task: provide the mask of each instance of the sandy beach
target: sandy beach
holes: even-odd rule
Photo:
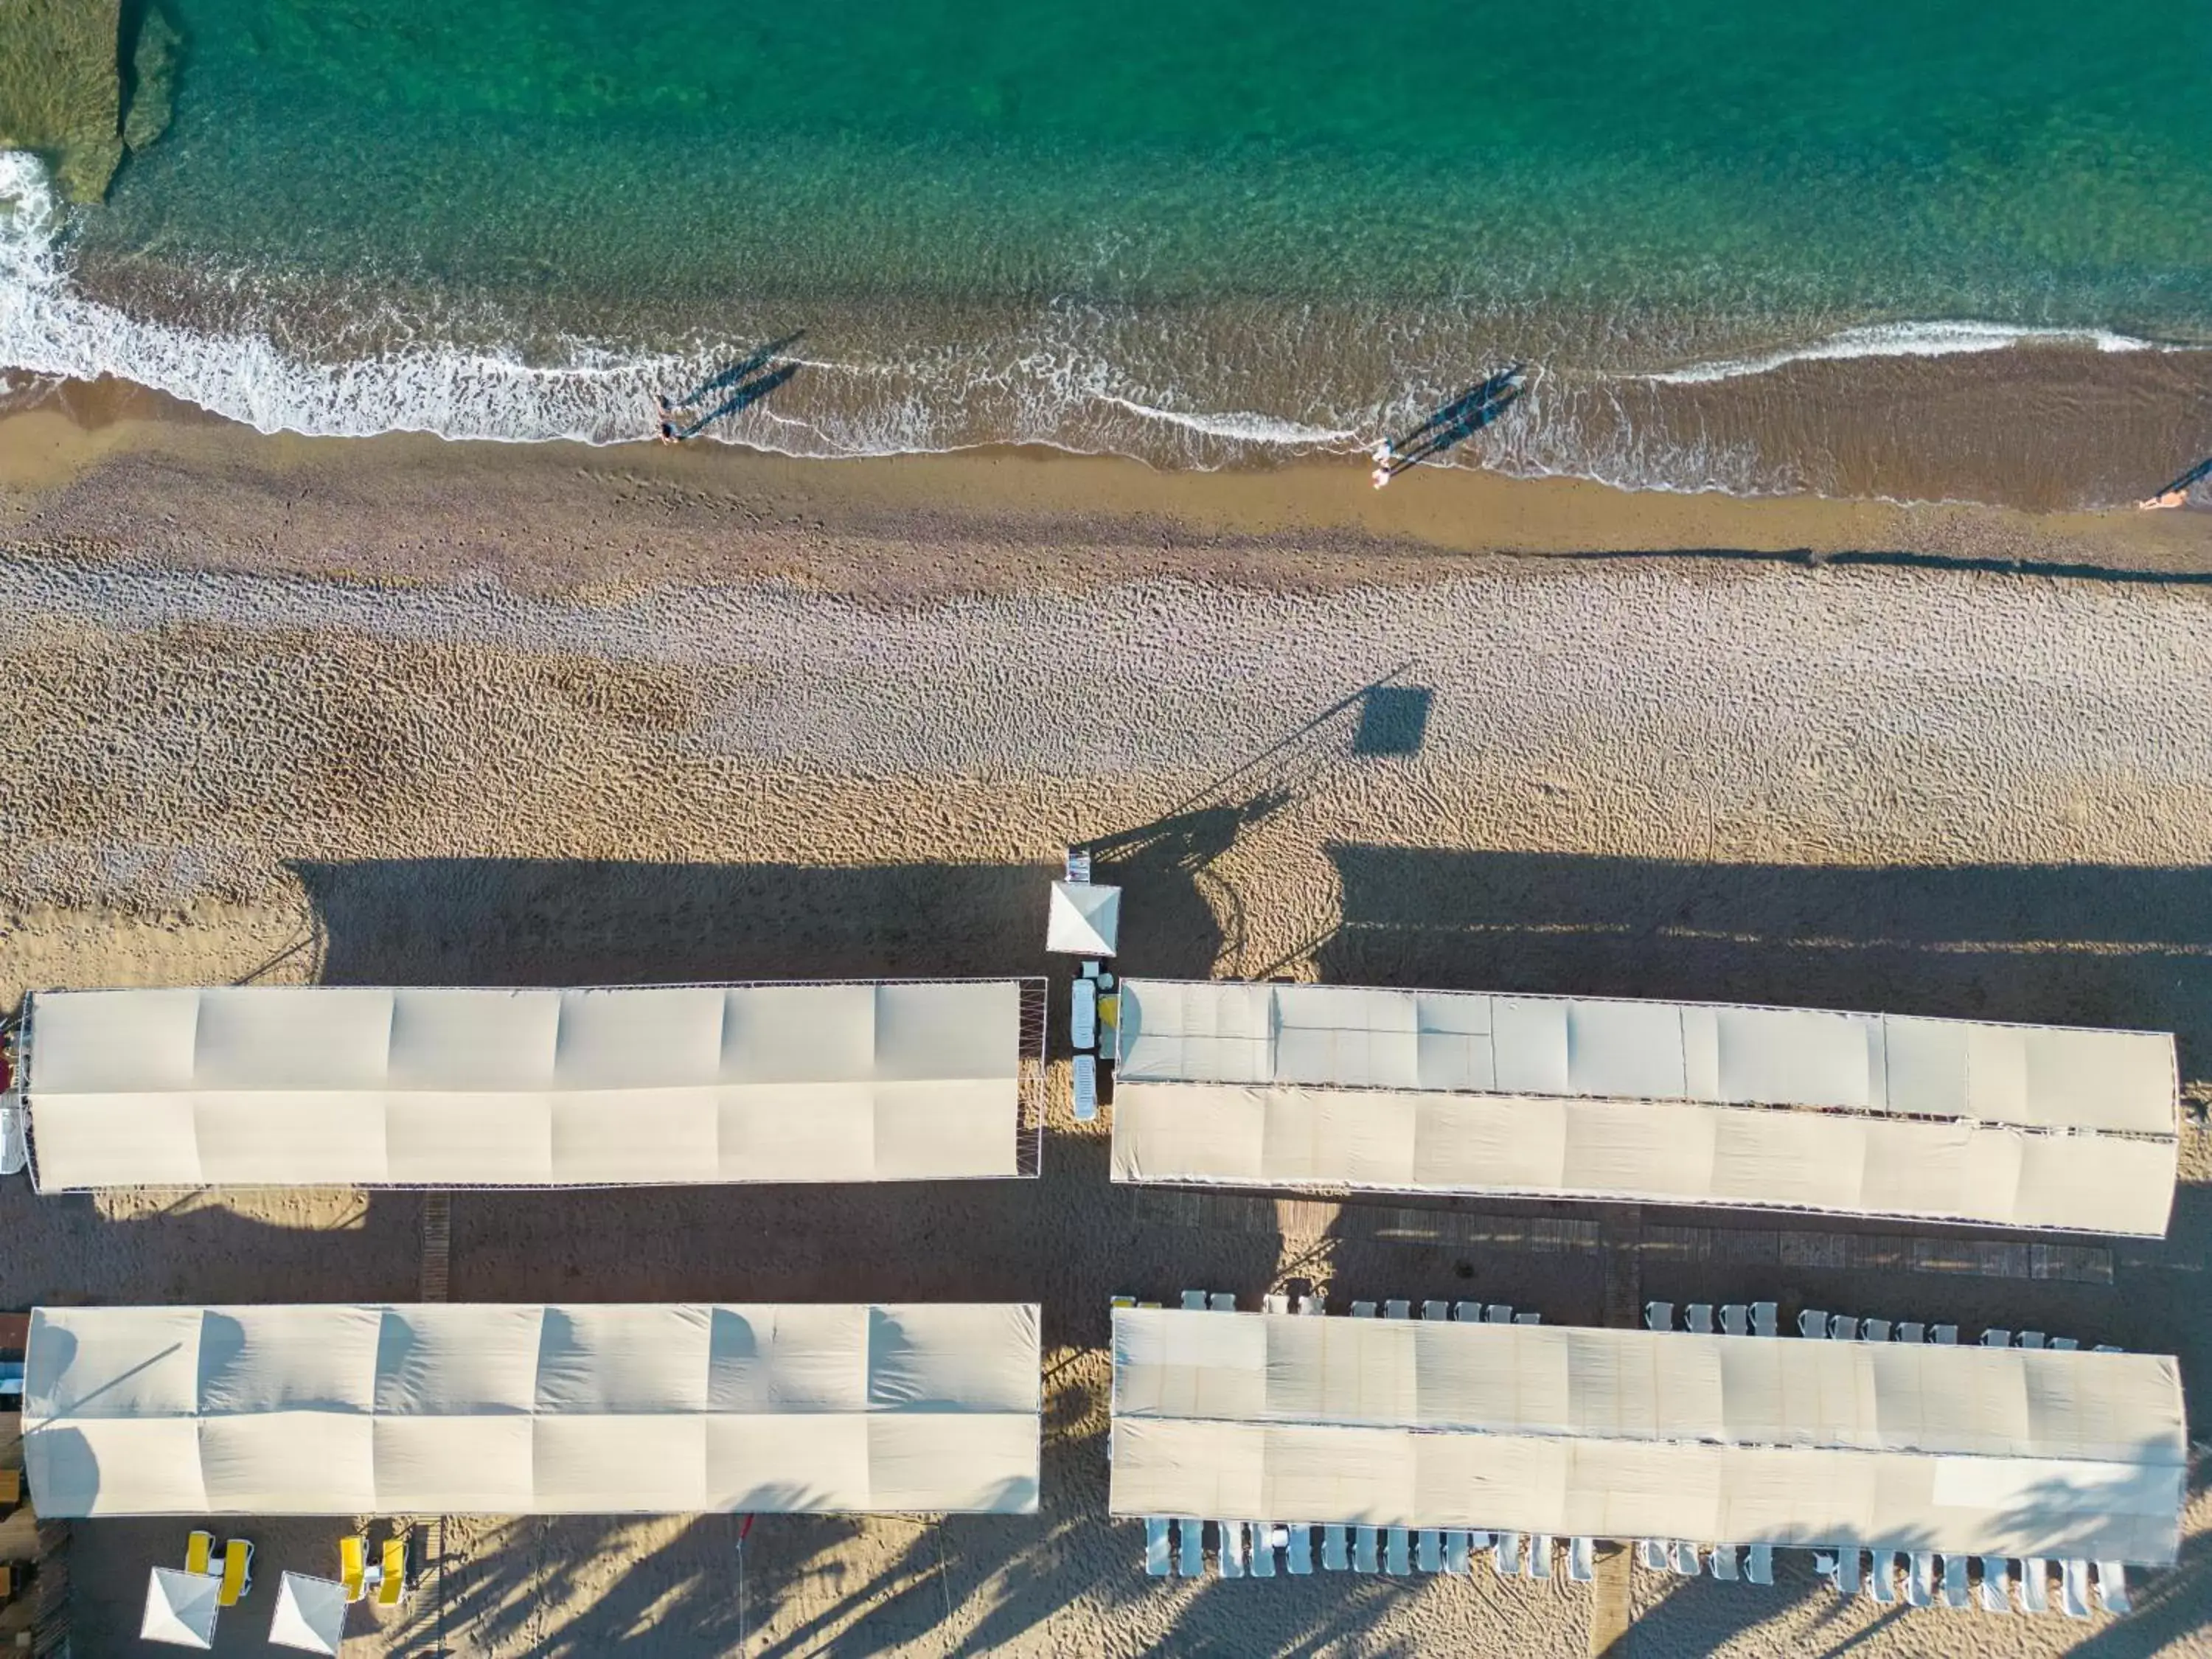
[[[1395,1237],[1347,1202],[1313,1231],[1251,1225],[1227,1206],[1170,1218],[1106,1182],[1103,1127],[1070,1121],[1061,1063],[1040,1181],[966,1186],[454,1194],[453,1299],[1038,1299],[1048,1353],[1043,1513],[1024,1519],[764,1517],[739,1552],[733,1518],[453,1521],[427,1590],[358,1651],[473,1655],[1589,1652],[1588,1589],[1496,1579],[1148,1583],[1139,1528],[1104,1520],[1107,1298],[1317,1283],[1334,1298],[1482,1297],[1600,1324],[1643,1293],[2038,1329],[2182,1356],[2198,1440],[2212,1414],[2212,1340],[2202,1317],[2212,1211],[2212,514],[2078,514],[1619,494],[1589,485],[1418,472],[1377,495],[1357,463],[1200,475],[1019,452],[829,465],[713,451],[264,439],[106,387],[0,419],[0,933],[5,988],[228,981],[530,983],[1042,971],[1043,891],[1063,848],[1089,843],[1127,890],[1126,970],[1762,1001],[2169,1029],[2181,1037],[2186,1178],[2164,1244],[2098,1246],[2102,1277],[1763,1266],[1665,1248],[1670,1228],[1768,1229],[1771,1217],[1607,1213],[1602,1249]],[[412,1298],[421,1267],[419,1194],[299,1192],[44,1199],[0,1188],[0,1303]],[[2199,1472],[2181,1566],[2138,1578],[2136,1616],[2088,1624],[1843,1604],[1790,1552],[1771,1590],[1636,1574],[1632,1654],[2212,1652],[2212,1502]],[[79,1652],[118,1652],[134,1628],[146,1565],[182,1547],[176,1523],[78,1524],[70,1549]],[[258,1527],[262,1570],[328,1571],[337,1522]],[[1439,1215],[1593,1218],[1589,1206],[1436,1205]],[[259,1615],[225,1626],[224,1650],[260,1650]]]

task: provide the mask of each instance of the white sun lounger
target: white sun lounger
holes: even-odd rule
[[[2094,1346],[2094,1352],[2103,1353],[2118,1353],[2125,1351],[2118,1346],[2104,1344],[2099,1344]]]
[[[1502,1532],[1495,1534],[1492,1549],[1494,1570],[1501,1577],[1517,1577],[1521,1573],[1522,1557],[1522,1535],[1515,1532]]]
[[[1985,1611],[1995,1613],[2008,1613],[2014,1610],[2009,1586],[2009,1570],[2005,1558],[1984,1555],[1981,1559],[1981,1578],[1978,1593],[1980,1607]]]
[[[1827,1577],[1839,1595],[1848,1598],[1859,1594],[1862,1586],[1861,1566],[1863,1552],[1856,1548],[1842,1548],[1829,1560],[1824,1576]]]
[[[1264,1311],[1273,1314],[1287,1314],[1291,1312],[1290,1297],[1285,1293],[1268,1293],[1262,1297]]]
[[[1234,1293],[1215,1292],[1209,1297],[1209,1308],[1213,1311],[1233,1312],[1237,1310]]]
[[[1722,1332],[1731,1336],[1742,1337],[1749,1334],[1748,1310],[1744,1304],[1723,1304],[1719,1310],[1719,1321]]]
[[[1655,1571],[1667,1571],[1666,1546],[1662,1540],[1647,1538],[1637,1540],[1636,1558],[1638,1564],[1648,1570]]]
[[[1327,1310],[1325,1297],[1319,1294],[1310,1294],[1301,1299],[1297,1310],[1300,1315],[1309,1316],[1325,1316]]]
[[[1409,1530],[1402,1526],[1390,1526],[1385,1531],[1383,1543],[1383,1571],[1392,1576],[1406,1576],[1411,1570]]]
[[[1421,1318],[1431,1321],[1447,1321],[1449,1316],[1449,1304],[1442,1300],[1426,1300],[1422,1306]]]
[[[1097,1060],[1096,1056],[1089,1054],[1079,1054],[1073,1056],[1072,1065],[1073,1115],[1075,1121],[1084,1122],[1095,1121],[1098,1114]]]
[[[1837,1315],[1831,1317],[1829,1336],[1832,1340],[1856,1340],[1858,1336],[1859,1322],[1856,1316]]]
[[[1240,1522],[1221,1521],[1217,1522],[1219,1540],[1218,1552],[1218,1566],[1220,1576],[1224,1578],[1240,1578],[1245,1575],[1246,1561],[1245,1524]]]
[[[1747,1551],[1746,1576],[1747,1582],[1757,1586],[1771,1586],[1773,1583],[1773,1548],[1771,1545],[1759,1544],[1748,1547]]]
[[[1489,1304],[1486,1310],[1486,1322],[1492,1324],[1508,1324],[1513,1322],[1513,1310],[1509,1304]]]
[[[1442,1538],[1440,1529],[1422,1528],[1415,1535],[1415,1559],[1418,1571],[1432,1575],[1442,1571]]]
[[[1692,1334],[1710,1334],[1714,1333],[1713,1313],[1712,1304],[1692,1303],[1686,1307],[1686,1328]]]
[[[1466,1529],[1454,1529],[1445,1532],[1443,1540],[1443,1570],[1447,1574],[1465,1575],[1470,1571],[1472,1551],[1472,1535]]]
[[[1798,1322],[1800,1337],[1808,1339],[1826,1339],[1828,1334],[1828,1316],[1824,1311],[1808,1310],[1801,1311]]]
[[[2048,1610],[2049,1560],[2044,1558],[2026,1558],[2020,1562],[2020,1594],[2022,1607],[2030,1613],[2041,1613]]]
[[[1917,1322],[1904,1322],[1898,1325],[1894,1334],[1896,1340],[1910,1344],[1920,1344],[1924,1342],[1926,1336],[1926,1327],[1924,1323]]]
[[[1454,1304],[1453,1316],[1458,1322],[1463,1323],[1480,1323],[1482,1320],[1482,1304],[1478,1302],[1461,1301]]]
[[[1285,1565],[1291,1576],[1310,1576],[1314,1571],[1313,1528],[1302,1524],[1291,1526],[1285,1555]]]
[[[1276,1576],[1277,1559],[1277,1529],[1268,1522],[1253,1522],[1250,1527],[1251,1547],[1249,1571],[1252,1577],[1267,1578]]]
[[[2068,1559],[2062,1564],[2062,1608],[2067,1617],[2085,1620],[2091,1616],[2089,1600],[2089,1563],[2083,1559]]]
[[[1362,1524],[1353,1528],[1352,1544],[1352,1559],[1354,1570],[1363,1573],[1375,1573],[1380,1570],[1379,1533],[1376,1526]]]
[[[1877,1319],[1868,1319],[1863,1322],[1861,1336],[1863,1340],[1882,1342],[1891,1340],[1892,1322]]]
[[[1181,1310],[1188,1311],[1206,1311],[1208,1307],[1207,1294],[1201,1291],[1187,1290],[1181,1293]]]
[[[2045,1345],[2045,1334],[2036,1331],[2023,1331],[2019,1334],[2016,1345],[2022,1349],[2032,1350],[2042,1350]]]
[[[1536,1326],[1541,1323],[1542,1316],[1540,1311],[1522,1311],[1515,1314],[1513,1322],[1517,1325],[1525,1326]]]
[[[1073,981],[1070,1008],[1070,1037],[1073,1047],[1079,1051],[1094,1049],[1097,1041],[1097,988],[1094,979],[1079,978]]]
[[[1937,1323],[1930,1327],[1929,1340],[1934,1343],[1940,1346],[1956,1346],[1958,1340],[1958,1328],[1954,1324]]]
[[[2115,1560],[2101,1560],[2095,1563],[2095,1581],[2099,1597],[2106,1611],[2115,1614],[2127,1614],[2131,1607],[2127,1589],[2124,1563]]]
[[[1403,1320],[1412,1317],[1410,1301],[1403,1299],[1392,1299],[1386,1303],[1383,1316],[1388,1318]]]
[[[1668,1547],[1668,1565],[1673,1572],[1680,1576],[1692,1577],[1698,1576],[1700,1570],[1699,1551],[1697,1545],[1688,1540],[1670,1540]]]
[[[1737,1547],[1730,1545],[1716,1545],[1709,1553],[1707,1565],[1711,1576],[1716,1581],[1734,1582],[1739,1578]]]
[[[2052,1351],[2070,1352],[2079,1351],[2079,1340],[2067,1337],[2051,1337],[2049,1342],[2049,1346]]]
[[[2011,1346],[2011,1334],[2008,1329],[1992,1328],[1984,1331],[1980,1340],[1980,1346],[1988,1348],[2003,1348]]]
[[[1354,1301],[1352,1305],[1351,1313],[1352,1317],[1372,1317],[1376,1316],[1376,1305],[1373,1301]]]
[[[1933,1552],[1916,1552],[1911,1553],[1906,1593],[1909,1605],[1917,1608],[1932,1606],[1936,1599],[1936,1560]]]
[[[1145,1522],[1146,1539],[1145,1569],[1147,1576],[1159,1577],[1170,1576],[1172,1569],[1170,1522],[1166,1517],[1146,1517]]]
[[[1945,1607],[1955,1609],[1966,1609],[1970,1604],[1971,1591],[1968,1558],[1962,1555],[1947,1555],[1942,1558],[1942,1595]]]
[[[1550,1534],[1535,1534],[1531,1537],[1527,1565],[1528,1577],[1536,1580],[1549,1580],[1553,1576],[1556,1538]]]
[[[1176,1527],[1180,1548],[1177,1565],[1181,1576],[1189,1577],[1203,1577],[1205,1570],[1203,1522],[1195,1518],[1186,1517],[1176,1520]]]
[[[1571,1582],[1586,1583],[1593,1582],[1595,1575],[1595,1539],[1588,1536],[1577,1536],[1570,1539],[1567,1559],[1567,1576]]]
[[[1647,1330],[1656,1332],[1672,1332],[1674,1307],[1672,1302],[1648,1301],[1644,1305],[1644,1322]]]
[[[1778,1334],[1778,1305],[1775,1302],[1753,1302],[1750,1310],[1753,1332],[1756,1336],[1772,1337]]]
[[[1878,1550],[1874,1552],[1866,1588],[1867,1597],[1876,1605],[1889,1607],[1897,1604],[1898,1559],[1893,1552]]]
[[[1322,1565],[1328,1571],[1345,1571],[1350,1569],[1348,1528],[1341,1524],[1328,1524],[1322,1528]]]

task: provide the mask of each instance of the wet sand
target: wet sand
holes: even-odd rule
[[[2173,1029],[2193,1103],[2212,1087],[2212,545],[2203,514],[2071,518],[1664,498],[1418,476],[1376,497],[1352,467],[1194,477],[1024,455],[810,467],[736,455],[289,442],[125,415],[100,428],[0,422],[0,977],[8,987],[234,980],[526,983],[1042,970],[1042,892],[1061,848],[1091,842],[1126,889],[1127,970],[1767,1000]],[[1731,1266],[1645,1254],[1627,1292],[1597,1255],[1384,1242],[1349,1224],[1310,1237],[1162,1221],[1106,1182],[1103,1127],[1071,1122],[1061,1065],[1039,1182],[924,1187],[455,1194],[454,1299],[1018,1297],[1044,1304],[1048,1392],[1044,1513],[1024,1519],[763,1518],[740,1554],[732,1518],[462,1520],[444,1531],[444,1571],[361,1652],[724,1653],[1584,1652],[1589,1601],[1580,1588],[1496,1580],[1149,1583],[1138,1528],[1105,1522],[1106,1299],[1320,1281],[1332,1297],[1483,1297],[1589,1324],[1640,1293],[2035,1329],[2180,1353],[2203,1438],[2212,1353],[2201,1310],[2212,1241],[2212,1155],[2193,1126],[2170,1239],[2112,1251],[2112,1284]],[[45,1199],[0,1187],[0,1302],[401,1298],[417,1293],[419,1195],[307,1192]],[[2125,1624],[1840,1607],[1791,1552],[1772,1591],[1637,1575],[1634,1653],[2195,1651],[2212,1649],[2212,1505],[2199,1482],[2182,1567],[2142,1577]],[[149,1565],[182,1549],[179,1522],[76,1527],[79,1650],[122,1650]],[[223,1626],[224,1650],[258,1650],[278,1571],[330,1571],[338,1522],[255,1523],[263,1589]],[[1633,1258],[1645,1228],[1711,1219],[1654,1209],[1607,1219]]]

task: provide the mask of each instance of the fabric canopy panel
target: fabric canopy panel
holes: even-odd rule
[[[1567,1196],[1797,1208],[2149,1236],[2164,1234],[2178,1167],[2178,1079],[2171,1036],[1809,1011],[1298,986],[1123,981],[1112,1164],[1115,1180]]]
[[[897,1180],[1015,1176],[1018,1171],[1022,983],[1003,981],[525,989],[254,987],[38,993],[29,1000],[24,1067],[37,1181],[43,1191],[131,1185],[307,1184],[466,1186]]]
[[[1502,1325],[1118,1309],[1115,1319],[1111,1510],[1117,1516],[1235,1516],[1300,1523],[1357,1523],[1815,1547],[1851,1547],[2171,1564],[2177,1553],[2188,1463],[2178,1362],[2164,1357]]]
[[[1030,1304],[639,1305],[372,1304],[38,1310],[31,1321],[22,1421],[26,1468],[38,1512],[50,1517],[143,1514],[617,1513],[889,1511],[1031,1513],[1037,1504],[1040,1391],[1037,1308]]]

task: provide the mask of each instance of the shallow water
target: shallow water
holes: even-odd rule
[[[745,0],[343,5],[325,0],[175,0],[189,42],[173,128],[65,238],[19,222],[0,260],[0,361],[55,374],[118,373],[268,428],[611,440],[649,433],[653,392],[685,390],[753,345],[802,329],[797,374],[708,430],[797,453],[874,453],[1018,440],[1211,466],[1310,447],[1358,448],[1508,360],[1538,365],[1533,393],[1457,459],[1658,486],[2087,502],[2143,493],[2212,442],[2212,123],[2182,8],[2127,0],[2104,6],[1808,3],[1779,9],[1710,0],[1489,9],[1417,3],[1359,15],[1311,0],[925,4],[868,0],[814,14]]]

